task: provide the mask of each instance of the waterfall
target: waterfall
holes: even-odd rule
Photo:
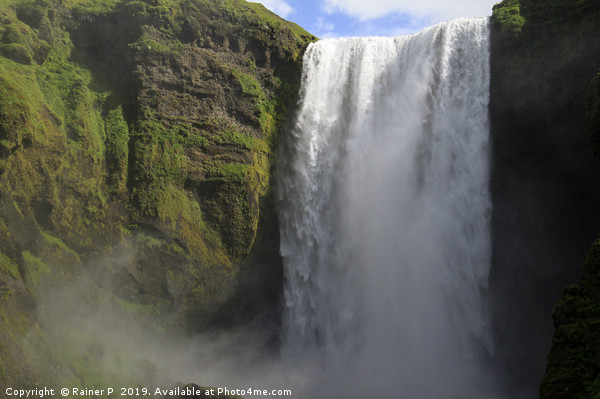
[[[278,185],[280,206],[281,246],[285,272],[283,357],[291,362],[307,363],[322,379],[309,397],[397,397],[409,399],[491,398],[484,366],[494,351],[485,301],[485,292],[490,266],[490,211],[488,143],[489,57],[489,25],[487,18],[472,18],[443,23],[415,35],[390,38],[351,38],[323,40],[311,45],[305,54],[300,103],[297,115],[284,143]]]

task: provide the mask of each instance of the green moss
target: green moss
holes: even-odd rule
[[[256,71],[256,65],[254,60],[250,58],[248,58],[245,63],[246,63],[246,67],[253,73],[257,72]]]
[[[598,374],[600,370],[600,240],[596,240],[592,246],[582,269],[582,276],[581,287],[572,286],[565,289],[553,312],[553,317],[556,329],[553,339],[551,351],[548,356],[548,368],[540,386],[540,398],[545,399],[557,399],[564,398],[565,392],[571,393],[572,397],[584,399],[594,399],[600,396],[600,386],[598,382]]]
[[[225,179],[228,181],[240,182],[244,181],[248,173],[251,173],[252,167],[248,165],[233,163],[222,163],[220,164],[214,164],[214,167],[208,169],[211,175],[215,175]]]
[[[81,261],[79,254],[70,248],[59,238],[53,236],[47,232],[41,231],[41,234],[44,239],[49,245],[58,249],[59,250],[71,255],[77,262]]]
[[[578,398],[595,398],[599,391],[590,396],[585,395],[586,385],[592,389],[594,380],[599,366],[600,352],[600,306],[588,300],[578,287],[570,287],[565,290],[563,297],[557,305],[553,313],[556,329],[553,339],[552,349],[548,357],[548,370],[541,383],[540,394],[542,399],[558,399],[564,397],[565,392],[569,392]]]
[[[109,187],[116,193],[124,195],[127,187],[128,160],[129,150],[128,146],[129,142],[129,131],[128,126],[123,116],[122,107],[118,107],[109,111],[106,117],[105,121],[106,141],[105,145],[106,149],[106,159],[108,172],[107,183]]]
[[[264,135],[269,139],[276,135],[279,127],[278,117],[282,116],[277,111],[280,101],[277,97],[267,96],[260,84],[254,77],[235,68],[231,68],[231,72],[241,87],[243,93],[252,97],[255,99],[255,107],[258,114],[258,118],[261,129]]]
[[[244,94],[260,99],[264,99],[265,95],[260,84],[254,77],[239,70],[235,68],[232,68],[231,71],[232,74],[240,85]]]
[[[492,16],[494,23],[501,25],[501,34],[504,39],[517,37],[521,32],[526,21],[520,12],[521,8],[520,0],[504,0],[504,1],[494,6]]]
[[[273,99],[260,101],[255,105],[259,113],[259,122],[264,135],[268,140],[272,140],[278,131],[281,115],[276,112],[276,108],[280,101],[274,98]]]
[[[225,144],[237,146],[248,150],[252,150],[257,144],[258,140],[251,136],[232,129],[228,129],[218,133],[211,138],[213,142],[220,144]]]
[[[16,43],[9,44],[0,46],[0,54],[14,61],[22,64],[29,65],[33,63],[33,55],[30,49],[23,45]]]
[[[6,254],[14,259],[17,252],[15,242],[5,221],[3,218],[0,218],[0,251]]]
[[[7,256],[4,253],[0,252],[0,272],[7,274],[18,280],[21,276],[17,264]]]
[[[596,399],[600,398],[600,372],[597,377],[591,382],[585,382],[584,385],[585,390],[585,394],[587,398]]]
[[[55,43],[51,50],[45,63],[36,70],[36,75],[45,100],[56,119],[64,136],[73,141],[71,145],[74,151],[83,150],[93,157],[96,163],[100,162],[104,155],[105,129],[104,124],[98,104],[104,101],[108,94],[95,92],[89,88],[92,80],[92,76],[90,71],[71,61],[71,54],[74,47],[67,32],[57,32]]]
[[[43,61],[49,49],[48,43],[42,40],[39,40],[33,30],[26,24],[14,18],[9,18],[10,23],[3,26],[3,33],[0,29],[0,54],[16,62],[27,65],[34,63],[34,58],[39,61]]]
[[[202,216],[202,212],[198,203],[190,198],[185,190],[174,186],[167,186],[162,189],[155,192],[157,199],[157,216],[172,229],[178,231],[182,241],[189,249],[189,255],[193,258],[200,260],[208,264],[228,264],[229,262],[218,249],[221,247],[220,241],[214,233],[206,224]]]
[[[115,296],[114,298],[120,310],[126,314],[130,316],[154,316],[159,314],[162,306],[159,304],[154,304],[146,305],[142,304],[132,303],[120,298]]]
[[[4,27],[4,33],[3,31],[1,42],[7,44],[15,43],[17,44],[21,44],[27,47],[31,47],[35,45],[34,35],[30,27],[18,21],[15,21],[10,24]]]
[[[36,286],[41,282],[43,278],[51,273],[50,267],[39,258],[35,256],[29,251],[23,251],[22,254],[26,269],[25,276],[26,281],[34,286]]]
[[[178,41],[171,41],[166,43],[163,41],[158,41],[153,38],[149,36],[144,34],[136,42],[129,44],[130,48],[135,50],[140,51],[146,54],[151,54],[155,53],[162,56],[166,55],[172,51],[176,51],[180,50],[182,44]]]
[[[106,14],[113,10],[114,10],[115,6],[121,2],[121,0],[104,0],[100,1],[92,0],[62,0],[62,4],[70,9],[72,9],[81,14]]]
[[[136,246],[137,245],[145,250],[153,248],[160,247],[166,244],[165,240],[161,240],[156,238],[142,233],[138,233],[135,237]]]
[[[194,147],[200,149],[204,149],[210,142],[207,138],[200,134],[192,134],[183,138],[183,145],[186,147]]]
[[[243,93],[254,98],[256,111],[257,111],[259,124],[263,133],[267,138],[271,138],[276,135],[279,127],[279,118],[283,119],[283,115],[278,112],[279,105],[281,100],[276,97],[271,96],[267,96],[260,83],[254,77],[235,68],[231,68],[231,72],[242,89]],[[280,86],[282,82],[278,81],[276,87]]]
[[[15,145],[20,145],[23,139],[44,143],[48,140],[44,133],[47,127],[42,117],[43,111],[43,105],[40,99],[41,95],[32,68],[12,63],[4,58],[0,57],[0,90],[3,94],[0,98],[0,125],[4,131],[6,139]]]

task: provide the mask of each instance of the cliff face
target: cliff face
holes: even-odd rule
[[[273,154],[281,127],[298,91],[303,50],[314,37],[258,5],[240,0],[59,1],[41,0],[9,0],[0,6],[0,313],[0,381],[11,383],[56,383],[61,380],[84,380],[99,351],[80,324],[89,310],[110,309],[110,313],[146,320],[151,329],[190,332],[256,315],[264,304],[274,306],[281,277],[277,225],[271,198]],[[68,350],[75,336],[82,337],[84,350]]]
[[[597,398],[600,394],[600,240],[596,240],[592,245],[581,271],[581,283],[566,288],[552,313],[556,330],[553,337],[552,348],[549,354],[546,374],[542,380],[540,393],[542,399],[567,398]],[[598,149],[598,139],[600,135],[599,117],[600,113],[600,72],[590,83],[586,100],[588,131],[595,157],[600,160]]]
[[[490,287],[494,308],[496,338],[498,343],[497,354],[502,369],[513,370],[512,380],[507,377],[508,386],[533,385],[543,376],[545,360],[553,330],[550,312],[566,284],[577,281],[585,254],[597,234],[600,223],[597,204],[600,199],[600,172],[591,147],[586,128],[586,92],[600,65],[600,4],[596,1],[561,1],[506,0],[494,7],[492,40],[491,123],[492,146],[493,246],[493,261]],[[547,373],[541,390],[543,398],[558,398],[568,385],[551,382],[569,362],[576,362],[575,358],[561,355],[563,364],[556,361],[557,340],[564,342],[563,314],[566,306],[564,300],[557,307],[554,314],[557,331]],[[589,361],[581,365],[593,374],[589,367]],[[593,352],[584,355],[590,360]],[[567,299],[573,290],[565,292]]]

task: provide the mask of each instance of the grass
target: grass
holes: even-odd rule
[[[224,144],[236,146],[247,150],[251,150],[255,148],[260,140],[255,138],[250,135],[243,133],[233,129],[228,129],[219,132],[211,138],[211,141],[220,144]]]
[[[253,168],[249,165],[240,164],[234,163],[215,163],[214,166],[209,168],[211,175],[218,176],[228,181],[237,182],[244,182],[247,175],[251,172]]]
[[[180,51],[182,47],[182,43],[176,40],[167,40],[159,41],[146,34],[142,34],[138,40],[130,44],[129,43],[129,47],[138,51],[149,54],[157,54],[160,56],[165,56],[173,51],[176,52]]]
[[[162,305],[159,304],[144,305],[142,304],[132,303],[118,297],[114,296],[114,300],[121,311],[130,316],[153,316],[158,314]]]
[[[266,95],[265,94],[259,82],[252,76],[243,72],[236,68],[232,68],[231,72],[241,87],[243,93],[252,97],[255,97],[260,100],[264,99]]]
[[[597,0],[578,0],[574,1],[560,0],[548,0],[542,3],[535,0],[504,0],[500,3],[495,5],[493,9],[493,19],[501,28],[501,32],[504,38],[512,36],[525,35],[527,41],[539,48],[543,48],[548,45],[555,46],[565,45],[556,40],[557,35],[595,29],[599,13]]]
[[[40,143],[46,142],[45,132],[47,127],[41,116],[43,112],[43,104],[40,100],[40,90],[32,67],[21,65],[0,56],[0,90],[3,94],[0,98],[0,124],[7,135],[6,139],[17,145],[21,143],[24,138]]]
[[[109,110],[105,120],[106,150],[106,157],[108,173],[107,180],[107,184],[112,191],[121,195],[125,195],[127,188],[129,144],[129,129],[123,115],[122,106]]]
[[[521,32],[526,21],[520,12],[521,8],[520,0],[506,0],[494,6],[493,17],[494,21],[501,26],[501,34],[504,38],[517,37]]]
[[[41,231],[41,235],[48,244],[62,251],[71,254],[79,263],[81,260],[79,254],[67,246],[61,239],[54,236],[46,232]]]
[[[26,269],[26,273],[25,275],[27,282],[32,284],[33,286],[37,286],[44,278],[52,272],[49,266],[41,259],[32,254],[30,251],[27,250],[22,252],[22,254]]]

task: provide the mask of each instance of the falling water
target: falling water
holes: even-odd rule
[[[281,214],[281,251],[285,266],[284,358],[299,364],[309,362],[327,384],[315,384],[311,397],[396,397],[410,399],[491,398],[484,367],[493,349],[484,297],[490,266],[490,212],[488,142],[489,54],[489,30],[487,17],[441,23],[416,35],[391,38],[354,38],[323,40],[310,46],[305,55],[301,97],[297,118],[285,145],[279,182]]]

